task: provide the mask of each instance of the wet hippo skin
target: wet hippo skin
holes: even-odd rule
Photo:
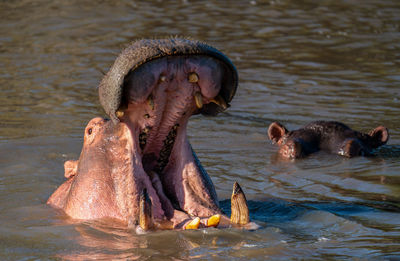
[[[235,94],[238,82],[236,69],[226,56],[214,48],[203,43],[185,39],[172,38],[156,40],[142,40],[133,43],[122,52],[99,85],[99,95],[101,104],[111,120],[99,118],[91,119],[84,132],[84,142],[81,154],[78,160],[64,163],[66,180],[46,202],[54,207],[62,209],[72,218],[82,219],[114,218],[124,222],[130,227],[135,227],[141,219],[141,209],[150,208],[150,212],[143,220],[150,218],[158,227],[181,228],[194,219],[199,217],[202,225],[206,226],[210,216],[221,214],[217,196],[211,180],[201,165],[188,140],[186,130],[189,117],[198,113],[215,115],[229,107],[229,103]]]
[[[288,131],[283,125],[278,122],[271,123],[268,129],[268,135],[271,141],[279,146],[279,153],[282,157],[291,159],[303,157],[317,151],[322,150],[332,153],[342,155],[348,157],[361,156],[371,156],[374,149],[387,143],[389,136],[388,130],[383,126],[376,127],[367,134],[353,130],[344,124],[339,122],[331,121],[314,121],[299,129],[292,131]]]

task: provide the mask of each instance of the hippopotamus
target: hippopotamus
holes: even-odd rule
[[[232,195],[232,214],[230,219],[222,213],[213,183],[190,145],[187,135],[187,124],[190,116],[195,114],[216,115],[228,108],[237,88],[238,76],[235,66],[222,52],[202,42],[180,38],[141,40],[134,42],[121,52],[98,86],[100,103],[110,119],[97,117],[91,120],[85,128],[83,146],[79,159],[66,161],[64,165],[66,181],[51,195],[46,203],[61,210],[74,219],[116,219],[131,228],[152,229],[183,229],[237,224],[244,225],[249,223],[249,215],[245,196],[239,185],[235,182]]]
[[[387,143],[389,137],[389,133],[387,128],[383,126],[379,126],[375,128],[368,133],[364,133],[353,130],[343,123],[335,121],[314,121],[297,130],[289,131],[279,122],[275,122],[271,123],[268,129],[268,135],[270,140],[279,146],[279,155],[285,158],[292,159],[304,157],[317,151],[321,150],[351,158],[357,156],[369,156],[373,155],[373,150]]]

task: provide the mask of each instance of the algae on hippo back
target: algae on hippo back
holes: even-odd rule
[[[135,227],[139,224],[142,229],[161,228],[193,228],[215,226],[245,225],[250,221],[245,197],[239,185],[235,183],[232,199],[232,216],[231,220],[222,214],[213,184],[191,147],[186,134],[188,120],[191,115],[200,113],[215,115],[229,107],[229,103],[235,94],[238,82],[237,72],[231,61],[217,49],[203,43],[186,39],[172,38],[167,39],[141,40],[133,43],[122,51],[109,71],[99,85],[100,102],[112,121],[96,118],[91,120],[85,130],[85,137],[82,151],[78,161],[66,161],[65,166],[67,181],[59,187],[49,199],[48,204],[64,210],[70,217],[81,219],[114,218],[123,221],[130,227]]]

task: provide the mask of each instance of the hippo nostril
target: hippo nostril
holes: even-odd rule
[[[91,135],[92,133],[92,128],[89,128],[87,132],[88,132],[88,135]]]

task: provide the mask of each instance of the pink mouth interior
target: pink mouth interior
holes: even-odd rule
[[[122,107],[124,114],[119,119],[127,125],[131,133],[133,142],[133,166],[134,174],[141,184],[136,188],[140,190],[145,186],[153,203],[153,214],[155,218],[161,219],[165,217],[168,219],[175,218],[177,209],[193,216],[209,216],[219,212],[216,194],[209,178],[200,165],[188,141],[186,133],[187,123],[190,116],[200,111],[196,105],[195,96],[201,94],[203,104],[208,104],[220,91],[223,71],[220,62],[212,58],[204,56],[168,56],[142,65],[125,77]]]

